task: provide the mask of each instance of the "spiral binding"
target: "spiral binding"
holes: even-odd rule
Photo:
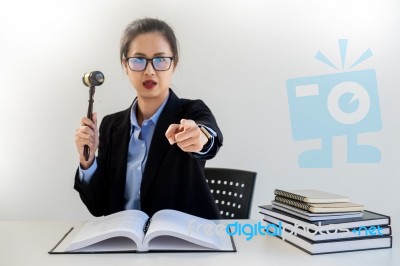
[[[275,196],[275,200],[278,202],[279,202],[292,206],[308,211],[310,211],[309,210],[311,206],[310,206],[306,203],[301,202],[287,198],[280,196]]]
[[[295,200],[305,202],[303,201],[307,198],[306,197],[296,194],[292,193],[277,189],[275,189],[275,195],[280,196],[284,196],[282,197],[293,199]]]

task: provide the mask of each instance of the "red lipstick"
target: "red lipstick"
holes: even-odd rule
[[[153,89],[157,84],[157,82],[153,80],[147,80],[143,82],[143,86],[147,89]]]

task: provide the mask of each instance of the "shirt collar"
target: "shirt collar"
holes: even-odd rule
[[[140,128],[136,116],[136,112],[138,104],[137,101],[137,97],[131,107],[131,118],[130,116],[131,124],[131,132],[132,134],[133,130],[135,127]],[[165,106],[169,98],[169,93],[168,96],[166,98],[154,114],[150,118],[143,121],[143,122],[147,121],[151,121],[153,124],[157,124],[157,122],[161,113]]]

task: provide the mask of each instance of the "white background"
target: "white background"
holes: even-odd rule
[[[119,64],[119,39],[125,26],[134,19],[145,17],[155,17],[165,20],[173,27],[180,42],[181,59],[172,87],[181,98],[202,98],[213,111],[224,134],[225,142],[217,157],[209,162],[208,166],[235,168],[256,171],[258,175],[253,204],[252,218],[261,218],[257,206],[271,202],[274,188],[316,188],[350,196],[353,201],[365,204],[367,209],[394,216],[399,214],[400,134],[399,118],[400,1],[334,0],[275,1],[257,0],[235,1],[122,0],[110,1],[87,0],[60,1],[0,0],[0,220],[71,219],[87,219],[90,215],[72,187],[78,160],[73,135],[87,109],[88,89],[82,84],[81,77],[87,71],[100,70],[105,74],[106,82],[96,90],[94,108],[100,117],[127,108],[135,95]],[[378,164],[347,164],[346,159],[346,137],[336,137],[333,142],[333,167],[324,169],[302,169],[297,166],[297,157],[301,152],[320,145],[318,141],[294,141],[292,137],[285,81],[290,78],[337,73],[313,58],[319,50],[336,64],[341,65],[337,39],[348,39],[348,60],[352,62],[369,47],[375,55],[353,70],[376,69],[383,126],[382,131],[359,135],[360,142],[376,146],[382,152],[382,161]]]

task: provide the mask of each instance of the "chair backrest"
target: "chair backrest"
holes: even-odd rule
[[[211,192],[219,209],[221,215],[223,219],[248,219],[250,215],[252,200],[255,184],[256,177],[257,173],[248,171],[232,169],[218,168],[205,168],[205,175]]]

